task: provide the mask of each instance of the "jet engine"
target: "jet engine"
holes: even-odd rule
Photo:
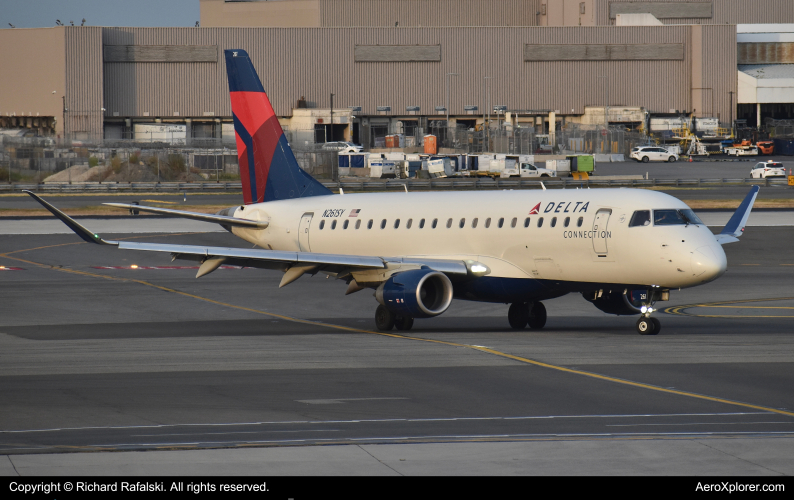
[[[598,292],[583,293],[584,298],[595,305],[600,310],[608,314],[623,315],[633,315],[642,313],[641,308],[643,304],[648,302],[649,291],[646,289],[625,289],[621,290],[602,290]]]
[[[453,296],[453,287],[448,277],[443,273],[427,268],[423,268],[401,272],[392,276],[378,287],[375,294],[377,300],[388,309],[396,315],[413,318],[427,318],[439,315],[446,311],[450,304]]]

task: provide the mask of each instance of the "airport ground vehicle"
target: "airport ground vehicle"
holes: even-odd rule
[[[768,140],[766,141],[759,141],[755,144],[758,148],[760,154],[765,155],[774,155],[774,141]]]
[[[751,170],[751,177],[760,179],[773,178],[786,178],[786,171],[781,162],[768,161],[770,162],[760,162],[753,166]]]
[[[359,145],[356,145],[350,142],[327,142],[322,145],[321,149],[325,151],[337,151],[340,153],[357,153],[363,151],[363,147]]]
[[[503,178],[518,177],[523,178],[545,178],[556,177],[556,172],[552,170],[540,167],[537,167],[531,163],[520,163],[520,167],[516,164],[513,168],[502,170],[500,177]]]
[[[232,206],[213,215],[131,204],[108,203],[114,207],[218,223],[233,234],[256,246],[250,249],[105,240],[33,193],[28,193],[87,242],[123,249],[167,253],[173,258],[200,263],[197,278],[211,273],[224,264],[283,271],[280,288],[307,274],[322,273],[347,283],[347,294],[370,288],[380,304],[375,311],[375,325],[382,331],[411,329],[415,318],[430,318],[444,313],[454,299],[511,304],[507,320],[513,329],[543,328],[548,320],[543,302],[574,292],[608,315],[641,315],[636,324],[638,334],[658,334],[661,322],[651,315],[657,301],[668,300],[670,290],[696,286],[719,278],[728,266],[721,245],[739,241],[759,188],[754,186],[721,233],[715,236],[685,203],[665,193],[634,189],[421,192],[336,195],[300,169],[248,55],[242,50],[225,50],[225,54],[238,149],[244,204]]]
[[[748,140],[744,140],[740,143],[735,143],[732,145],[723,147],[723,152],[730,156],[755,156],[759,154],[758,148],[754,145]]]
[[[678,160],[679,158],[678,154],[672,153],[666,149],[658,146],[644,146],[642,147],[636,147],[632,149],[630,156],[634,160],[643,162],[656,161],[662,161],[673,162]]]

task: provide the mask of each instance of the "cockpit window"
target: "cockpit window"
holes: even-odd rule
[[[646,226],[650,224],[650,210],[639,210],[634,212],[630,221],[629,227]]]
[[[654,210],[654,225],[680,225],[693,224],[702,225],[703,223],[695,214],[691,209],[684,209],[682,210]]]

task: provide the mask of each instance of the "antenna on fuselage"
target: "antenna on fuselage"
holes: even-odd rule
[[[546,188],[543,182],[541,180],[540,184],[544,192],[546,189]]]
[[[344,192],[342,187],[340,185],[339,189],[339,193],[340,195],[344,195]]]

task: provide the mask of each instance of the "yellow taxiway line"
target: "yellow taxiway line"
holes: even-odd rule
[[[295,318],[219,301],[141,280],[118,277],[71,269],[55,267],[45,264],[10,256],[12,254],[46,248],[76,244],[86,244],[82,242],[71,243],[9,252],[0,255],[2,257],[57,271],[103,279],[134,283],[221,306],[294,322],[339,330],[421,342],[425,342],[466,348],[512,360],[525,364],[637,388],[758,410],[794,417],[794,412],[685,391],[670,389],[658,386],[565,367],[510,354],[485,347],[385,332],[380,332],[316,321]],[[706,306],[705,303],[685,306],[677,306],[666,309],[666,313],[688,315],[680,312],[669,312],[696,306]],[[777,300],[794,300],[793,298],[763,299],[722,302],[714,304],[723,304]]]

